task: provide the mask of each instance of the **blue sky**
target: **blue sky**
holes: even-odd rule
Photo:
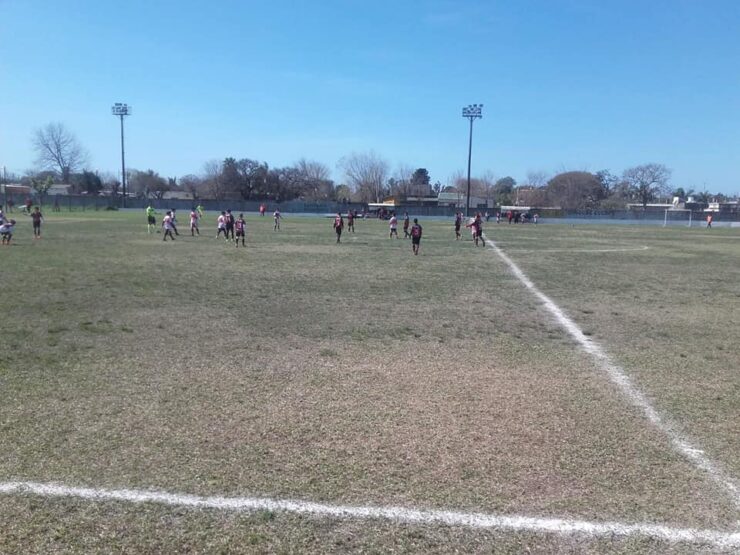
[[[659,161],[673,170],[673,185],[735,194],[740,188],[740,2],[716,0],[631,1],[591,0],[531,1],[396,1],[142,2],[0,0],[0,164],[17,173],[33,166],[31,138],[34,129],[53,121],[63,122],[90,152],[91,169],[120,172],[119,127],[109,108],[116,101],[133,105],[133,115],[126,120],[127,166],[175,176],[201,172],[204,162],[229,156],[255,158],[279,167],[304,157],[326,163],[341,181],[336,162],[351,152],[375,151],[392,164],[428,168],[433,180],[443,182],[467,165],[467,127],[460,108],[468,103],[484,103],[484,117],[474,125],[473,172],[525,179],[529,171],[610,170],[615,173],[637,164]]]

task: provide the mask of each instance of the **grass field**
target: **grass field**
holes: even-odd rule
[[[32,240],[30,221],[20,220],[13,246],[0,249],[2,316],[0,323],[0,482],[31,481],[93,488],[155,490],[194,495],[286,499],[341,505],[414,508],[704,529],[730,534],[740,532],[739,499],[675,449],[670,437],[646,418],[533,296],[491,247],[475,249],[468,237],[456,243],[450,222],[425,221],[421,255],[414,257],[408,240],[389,240],[384,222],[363,221],[336,246],[330,219],[286,216],[281,232],[272,232],[272,218],[249,215],[247,250],[216,239],[210,215],[198,238],[182,235],[173,244],[146,232],[143,213],[48,213],[42,240]],[[616,226],[490,225],[485,232],[587,336],[598,342],[663,416],[735,482],[740,472],[740,230]],[[387,519],[330,518],[277,511],[240,512],[29,495],[0,495],[0,552],[101,551],[212,552],[694,552],[722,547],[669,541],[638,535],[608,537],[400,522]]]

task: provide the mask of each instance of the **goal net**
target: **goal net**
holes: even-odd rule
[[[664,227],[670,225],[679,225],[691,227],[692,223],[692,210],[688,209],[666,209],[664,217]]]

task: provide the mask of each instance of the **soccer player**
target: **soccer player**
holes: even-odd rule
[[[482,221],[480,213],[477,213],[475,219],[470,223],[465,226],[471,228],[472,233],[476,248],[478,246],[480,240],[481,246],[485,247],[485,242],[482,237],[483,230],[482,227]]]
[[[341,236],[344,225],[344,221],[342,216],[340,212],[337,212],[334,220],[333,227],[335,231],[337,238],[337,243],[340,243]]]
[[[418,219],[414,217],[414,224],[411,228],[412,252],[413,250],[414,255],[418,255],[419,252],[420,242],[422,235],[422,226],[418,223]]]
[[[705,227],[710,228],[712,227],[713,216],[712,214],[708,214],[706,218],[707,226]]]
[[[460,240],[461,236],[460,229],[461,229],[462,217],[462,213],[458,211],[456,214],[455,218],[455,222],[454,226],[455,230],[456,240]]]
[[[16,223],[15,219],[11,219],[0,226],[0,236],[2,239],[2,245],[10,245],[11,240],[13,235],[14,227]]]
[[[225,221],[226,239],[229,240],[229,236],[234,241],[234,227],[235,219],[230,209],[227,209],[225,216]]]
[[[219,238],[221,233],[224,233],[225,238],[228,240],[228,236],[226,234],[226,212],[222,211],[217,220],[217,239]]]
[[[395,212],[391,212],[391,217],[389,221],[389,227],[390,229],[389,238],[392,238],[395,234],[395,236],[398,240],[397,225],[397,216],[396,218]]]
[[[41,225],[43,221],[43,217],[41,212],[39,206],[36,206],[34,210],[31,214],[32,223],[33,227],[33,234],[35,240],[41,238]]]
[[[276,230],[280,230],[280,221],[282,217],[280,212],[279,209],[276,209],[273,215],[274,219],[274,231]]]
[[[198,222],[200,217],[197,208],[193,208],[190,213],[190,222],[191,236],[195,236],[196,232],[199,236],[199,231]]]
[[[409,232],[410,220],[408,212],[406,211],[404,215],[403,228],[404,234],[404,238],[409,238],[410,236]]]
[[[355,216],[352,209],[349,209],[348,212],[347,222],[347,226],[348,232],[351,231],[354,233],[354,222]]]
[[[172,216],[170,211],[167,211],[165,216],[163,219],[162,225],[164,232],[163,241],[166,241],[168,235],[174,242],[175,238],[173,234],[174,227],[172,221]]]
[[[150,203],[146,209],[147,220],[148,226],[148,233],[152,233],[152,231],[156,229],[156,224],[155,211]]]
[[[176,211],[177,210],[173,208],[169,212],[171,216],[171,222],[172,228],[175,234],[179,236],[179,233],[177,229]]]
[[[196,208],[196,210],[198,214],[199,219],[203,218],[204,210],[203,206],[200,203]]]
[[[237,248],[239,244],[239,239],[241,236],[242,246],[245,247],[245,241],[246,223],[244,219],[243,214],[240,213],[239,218],[235,221],[234,226],[236,233],[235,240],[235,244]]]

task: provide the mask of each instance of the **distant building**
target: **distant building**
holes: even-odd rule
[[[30,186],[21,185],[20,183],[7,183],[9,184],[4,184],[0,187],[0,191],[1,191],[9,197],[24,197],[31,196],[33,192]]]
[[[162,200],[193,200],[193,197],[191,193],[184,191],[168,191],[163,194]]]
[[[436,200],[438,206],[465,208],[467,195],[463,193],[453,192],[440,192]],[[470,196],[470,206],[474,208],[482,207],[491,208],[494,206],[493,201],[480,197]]]
[[[69,195],[71,186],[63,184],[53,184],[48,190],[46,194],[51,196],[58,195]]]

